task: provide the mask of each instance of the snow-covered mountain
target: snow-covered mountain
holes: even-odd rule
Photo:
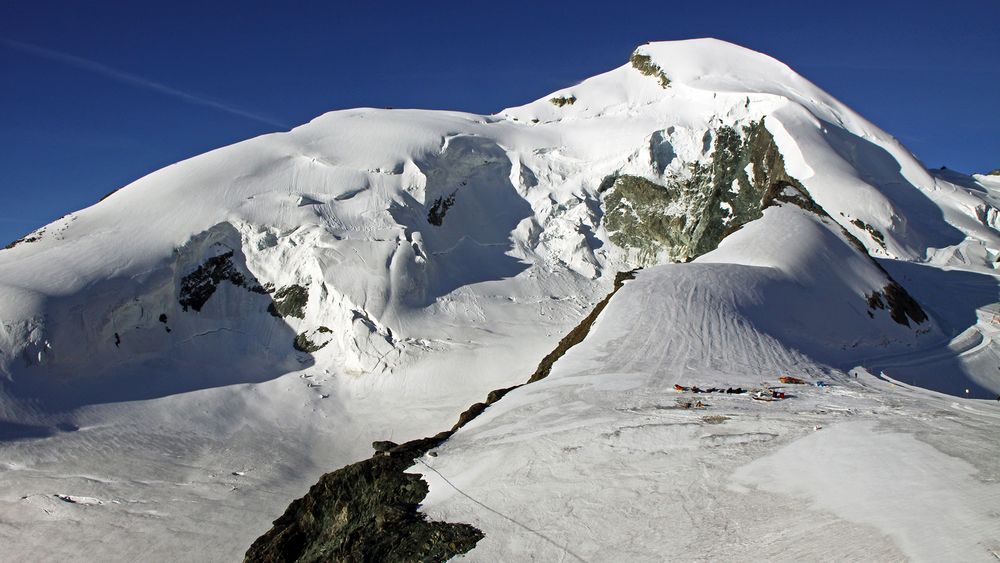
[[[905,462],[937,464],[910,485],[952,463],[983,469],[960,448],[937,450],[962,417],[971,434],[989,440],[1000,413],[991,403],[942,398],[993,399],[1000,393],[997,343],[998,179],[927,169],[897,141],[775,59],[722,41],[696,40],[642,45],[623,66],[526,105],[488,116],[436,111],[356,109],[329,113],[291,131],[252,139],[164,168],[0,250],[0,533],[11,557],[37,559],[234,559],[321,473],[368,457],[372,440],[404,441],[435,434],[491,391],[524,383],[547,354],[562,347],[545,379],[511,391],[417,462],[431,488],[422,508],[432,517],[473,524],[484,534],[472,558],[573,556],[584,560],[663,559],[665,545],[679,558],[793,557],[810,551],[770,552],[785,541],[823,550],[807,522],[862,539],[840,556],[938,557],[919,525],[899,532],[895,513],[806,500],[817,494],[803,478],[821,470],[804,460],[829,444],[859,452],[859,472]],[[752,388],[785,374],[830,382],[773,405],[739,395],[710,396],[708,410],[676,409],[673,385]],[[962,505],[962,555],[989,557],[992,515],[981,501]],[[558,345],[609,292],[617,273],[641,268],[614,296],[576,347]],[[789,457],[797,460],[782,511],[761,499]],[[964,467],[957,497],[999,498],[996,486]],[[932,418],[943,409],[951,426],[922,421],[924,441],[913,447],[902,420]],[[727,549],[702,549],[704,526],[744,538]],[[767,536],[761,510],[794,534]],[[689,517],[681,542],[671,530],[680,506]],[[686,474],[698,470],[705,491],[688,492]],[[887,462],[868,441],[901,451]],[[866,416],[838,426],[845,410]],[[683,452],[661,465],[654,453]],[[849,485],[879,485],[838,474]],[[713,482],[731,498],[716,498]],[[874,432],[883,423],[897,434]]]

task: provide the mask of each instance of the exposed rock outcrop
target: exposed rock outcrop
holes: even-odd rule
[[[476,403],[463,412],[454,426],[433,436],[399,444],[389,441],[373,442],[374,456],[322,476],[304,497],[294,501],[268,532],[256,540],[246,553],[245,562],[264,562],[375,561],[384,562],[443,561],[471,550],[483,536],[481,531],[468,524],[429,521],[417,508],[428,492],[428,486],[417,474],[405,473],[419,458],[451,437],[454,433],[512,390],[544,378],[550,373],[553,364],[571,348],[582,341],[610,299],[636,272],[618,273],[612,290],[581,323],[562,339],[556,349],[544,358],[527,383],[492,391],[483,402]]]
[[[650,56],[635,52],[630,58],[631,65],[644,75],[651,76],[657,78],[663,88],[667,88],[670,83],[669,79],[658,65],[653,62]]]
[[[302,285],[295,284],[283,287],[274,292],[272,296],[273,302],[268,308],[268,312],[272,315],[278,317],[292,317],[303,319],[305,315],[305,308],[308,302],[308,289]]]
[[[859,219],[855,219],[850,222],[857,227],[866,231],[876,243],[880,245],[884,251],[886,248],[885,241],[883,233],[872,226]]]
[[[761,120],[743,127],[742,131],[726,126],[718,127],[707,139],[713,146],[710,159],[690,163],[686,174],[670,179],[663,186],[642,177],[627,175],[612,175],[604,179],[599,189],[604,194],[605,212],[604,223],[614,244],[635,250],[639,265],[650,265],[666,259],[670,261],[688,261],[717,247],[723,238],[743,225],[760,217],[764,208],[781,195],[784,187],[794,187],[804,192],[800,183],[786,173],[784,162],[772,136]]]
[[[838,224],[811,196],[801,183],[787,173],[783,158],[771,134],[761,120],[743,127],[741,132],[729,126],[720,127],[705,138],[713,143],[709,161],[690,163],[687,175],[660,185],[642,177],[616,174],[604,178],[598,191],[604,194],[605,214],[604,223],[612,241],[620,246],[633,250],[640,265],[652,264],[664,260],[686,262],[715,249],[724,238],[747,223],[761,217],[765,208],[779,204],[791,204],[815,214],[829,224]],[[875,260],[868,258],[885,275],[887,282],[883,289],[866,297],[871,315],[877,309],[888,309],[893,320],[908,327],[911,321],[920,324],[928,318],[919,304]],[[879,230],[855,218],[851,223],[867,232],[876,243],[885,248],[885,237]],[[869,256],[867,247],[841,225],[843,238],[865,256]],[[652,151],[659,146],[654,135],[651,145],[651,160],[656,167],[658,161]]]
[[[879,292],[875,292],[868,296],[869,311],[888,309],[891,318],[896,322],[905,326],[910,326],[910,319],[918,324],[923,323],[928,317],[919,304],[899,283],[889,277],[889,283]]]
[[[372,457],[327,474],[302,498],[293,502],[268,533],[256,540],[245,555],[246,562],[318,562],[322,561],[381,562],[442,561],[472,549],[484,534],[471,525],[429,521],[417,510],[419,503],[428,493],[428,486],[418,475],[405,472],[415,460],[450,436],[450,431],[435,436],[395,446],[388,445]]]
[[[246,275],[236,269],[232,261],[234,251],[229,251],[222,254],[209,258],[194,271],[186,275],[181,279],[180,292],[178,300],[185,312],[190,308],[198,312],[214,293],[221,282],[227,281],[238,287],[246,288],[249,292],[264,294],[268,292],[259,284],[249,281]]]
[[[36,242],[41,239],[41,238],[44,233],[44,228],[43,228],[24,236],[11,242],[4,246],[4,249],[11,249],[23,243],[29,243]]]
[[[325,347],[333,338],[332,330],[324,326],[320,326],[314,330],[301,333],[296,336],[293,343],[293,347],[297,350],[302,352],[311,353],[315,352]]]
[[[454,205],[455,199],[455,192],[446,197],[440,197],[436,198],[428,212],[427,219],[428,223],[437,226],[441,226],[449,208]]]
[[[558,107],[563,107],[567,105],[573,105],[577,100],[575,96],[562,96],[558,97],[554,97],[549,100],[552,104]]]

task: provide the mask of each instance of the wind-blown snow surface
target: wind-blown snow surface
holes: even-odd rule
[[[749,495],[730,489],[770,491],[762,478],[783,444],[811,453],[818,445],[793,441],[819,420],[829,425],[840,408],[866,412],[860,436],[889,424],[888,440],[944,472],[960,466],[954,485],[963,495],[979,494],[984,449],[941,448],[942,436],[968,418],[972,435],[989,441],[991,405],[951,408],[942,398],[844,375],[856,365],[892,379],[958,395],[992,399],[1000,390],[996,336],[997,186],[986,178],[928,172],[898,142],[774,59],[721,41],[698,40],[645,45],[637,49],[670,80],[668,85],[628,64],[527,105],[486,116],[449,112],[359,109],[329,113],[287,133],[259,137],[167,167],[33,233],[0,256],[0,538],[11,559],[236,559],[284,508],[323,472],[367,456],[372,439],[402,440],[436,433],[490,390],[523,382],[542,356],[609,290],[615,272],[655,263],[618,244],[605,227],[602,183],[612,174],[640,177],[661,185],[691,177],[694,163],[711,163],[720,130],[763,122],[792,176],[823,213],[786,203],[772,206],[692,264],[652,267],[615,297],[590,338],[557,365],[550,379],[512,393],[450,441],[432,461],[461,488],[501,509],[483,488],[494,480],[506,514],[544,515],[543,506],[584,513],[554,534],[534,520],[535,534],[463,502],[432,476],[427,511],[480,525],[487,536],[473,556],[544,547],[543,535],[587,558],[664,557],[661,546],[674,546],[676,557],[741,555],[704,546],[722,531],[696,525],[724,523],[725,497],[747,513],[772,515],[739,532],[764,555],[790,558],[826,544],[804,542],[800,551],[769,552],[781,528],[806,537],[817,527],[866,539],[839,554],[934,557],[932,548],[891,524],[893,511],[862,517],[826,498],[807,482],[790,478],[786,496]],[[717,399],[736,415],[714,439],[694,413],[657,409],[672,404],[672,382],[747,386],[792,371],[839,382],[778,406],[749,404],[745,397]],[[693,515],[686,535],[658,516],[630,528],[645,513],[630,504],[676,500],[641,493],[645,488],[678,488],[693,467],[708,476],[680,507]],[[887,285],[890,275],[913,295],[931,318],[904,327],[867,300]],[[580,505],[562,503],[552,480],[583,465],[579,486],[614,490]],[[970,503],[966,546],[988,556],[978,530],[998,522]],[[623,447],[642,457],[672,447],[687,452],[664,471],[623,457]],[[584,441],[587,458],[538,451]],[[630,431],[662,415],[685,424]],[[514,448],[505,464],[485,462],[504,445]],[[624,530],[615,538],[586,533],[587,527]],[[553,469],[516,471],[535,457]],[[836,427],[830,429],[837,448],[851,445]],[[925,455],[920,435],[944,453]],[[525,408],[515,426],[502,418]],[[917,417],[922,431],[898,426]],[[591,519],[621,507],[614,520]],[[944,408],[954,419],[927,416]]]
[[[849,375],[811,360],[826,350],[794,349],[781,343],[795,338],[801,322],[822,323],[829,311],[798,309],[788,318],[781,312],[810,293],[808,286],[790,287],[765,311],[743,308],[759,291],[787,274],[752,267],[700,262],[658,267],[643,272],[615,295],[586,340],[557,363],[548,379],[514,390],[412,468],[431,484],[421,510],[434,519],[471,523],[485,533],[469,560],[795,560],[861,560],[990,561],[1000,550],[1000,488],[995,437],[1000,411],[995,402],[961,400],[889,384],[860,369]],[[745,395],[677,393],[672,386],[759,388],[762,380],[790,373],[807,380],[809,385],[782,385],[789,398],[779,402],[759,402]]]

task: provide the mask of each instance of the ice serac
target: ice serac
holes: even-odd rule
[[[755,368],[806,365],[835,373],[861,364],[890,378],[962,396],[986,397],[1000,393],[995,324],[1000,184],[991,176],[928,170],[897,141],[777,60],[723,41],[706,39],[641,45],[621,66],[523,105],[488,116],[446,111],[356,109],[331,112],[290,131],[252,139],[169,166],[114,192],[98,203],[28,234],[0,252],[0,440],[47,438],[33,450],[13,448],[11,467],[36,467],[34,474],[60,482],[59,466],[38,467],[49,451],[72,452],[76,474],[104,475],[81,485],[86,497],[145,498],[162,505],[143,532],[161,537],[172,531],[226,560],[237,556],[321,472],[365,459],[370,441],[427,437],[492,390],[517,386],[593,312],[621,272],[646,267],[635,282],[671,332],[704,334],[671,343],[690,366],[702,365],[731,343],[744,343],[738,376],[760,381]],[[146,460],[169,458],[211,477],[189,489],[186,469],[139,483],[89,447],[102,434]],[[0,531],[13,556],[60,559],[67,555],[40,535],[11,535]],[[221,474],[239,477],[240,500],[219,504],[209,526],[200,508]],[[121,527],[121,521],[91,511],[89,525],[61,529],[69,546]],[[670,358],[654,354],[623,371],[659,374]],[[0,506],[39,530],[50,524],[18,503]],[[267,435],[283,455],[265,456],[244,436]],[[164,540],[143,557],[178,558]],[[650,352],[667,337],[656,332],[641,336]],[[222,470],[235,458],[259,469]],[[561,359],[546,368],[558,376]]]

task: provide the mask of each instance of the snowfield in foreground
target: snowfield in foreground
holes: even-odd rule
[[[612,298],[584,339],[555,361],[549,377],[511,391],[412,466],[430,485],[419,511],[435,521],[470,523],[485,535],[464,557],[475,560],[841,559],[990,561],[1000,557],[1000,412],[999,177],[926,169],[900,143],[778,61],[725,42],[707,39],[642,45],[625,65],[531,103],[487,116],[453,112],[359,109],[331,112],[290,131],[251,139],[165,168],[0,249],[0,561],[238,560],[282,512],[324,473],[370,457],[373,440],[403,442],[449,429],[459,414],[494,390],[522,384],[609,291],[618,272],[639,270]],[[691,387],[747,390],[743,393],[694,393]],[[804,385],[778,384],[780,375],[801,378]]]
[[[421,509],[435,520],[471,523],[486,535],[467,557],[471,560],[579,560],[588,561],[685,559],[728,560],[859,560],[990,561],[1000,553],[1000,467],[995,463],[1000,447],[994,438],[1000,419],[997,404],[956,399],[879,379],[862,369],[843,372],[827,368],[780,344],[782,338],[763,333],[757,319],[736,312],[743,295],[732,289],[756,283],[752,276],[732,276],[726,267],[693,265],[661,266],[642,273],[616,294],[585,342],[568,353],[546,379],[513,391],[412,468],[430,482],[430,492]],[[784,401],[760,402],[745,394],[677,392],[673,386],[760,389],[763,379],[787,394]],[[791,372],[808,381],[806,385],[781,385],[775,376]]]

